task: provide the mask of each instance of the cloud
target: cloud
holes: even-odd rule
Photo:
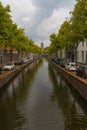
[[[37,34],[39,37],[43,37],[43,40],[45,41],[43,41],[45,44],[46,47],[47,43],[51,42],[49,41],[49,37],[54,31],[55,33],[58,32],[59,29],[61,25],[67,16],[68,18],[69,16],[69,10],[66,8],[67,9],[61,8],[58,9],[54,9],[52,15],[49,17],[44,19],[40,25],[39,25],[37,30]]]
[[[69,12],[72,11],[74,6],[75,0],[42,0],[2,0],[2,3],[5,5],[9,4],[11,8],[11,13],[13,21],[18,24],[18,26],[25,28],[25,31],[28,36],[33,39],[36,43],[45,42],[45,45],[49,44],[49,35],[54,32],[55,32],[59,29],[61,24],[62,24],[65,19],[65,18],[69,16]]]
[[[5,5],[6,5],[6,3],[10,5],[11,9],[12,18],[14,21],[15,22],[18,24],[22,26],[25,25],[23,23],[29,22],[30,23],[31,21],[31,24],[33,20],[36,13],[38,9],[39,8],[35,7],[32,3],[32,0],[23,0],[25,1],[21,0],[5,0],[7,1],[3,0],[2,0]]]
[[[39,35],[45,35],[43,36],[50,34],[48,33],[52,33],[54,31],[58,30],[61,24],[68,15],[69,17],[68,11],[69,13],[69,10],[62,8],[58,8],[60,9],[54,9],[52,15],[49,17],[44,19],[40,25],[39,24],[38,30],[37,30]]]

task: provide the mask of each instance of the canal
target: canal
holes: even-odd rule
[[[26,68],[20,73],[9,83],[0,91],[0,130],[87,130],[87,102],[82,99],[81,97],[71,85],[67,85],[67,84],[62,77],[48,61],[44,59],[40,59]]]

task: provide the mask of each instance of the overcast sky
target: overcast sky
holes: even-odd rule
[[[25,29],[26,34],[31,38],[33,39],[35,43],[37,43],[40,47],[40,43],[43,42],[45,47],[49,45],[50,44],[49,37],[53,32],[57,32],[61,25],[65,20],[68,16],[69,18],[69,12],[74,10],[75,0],[1,0],[2,4],[5,5],[9,4],[11,9],[11,15],[14,22],[19,26]]]

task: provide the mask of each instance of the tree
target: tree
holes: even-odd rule
[[[50,39],[51,43],[49,50],[53,53],[57,53],[58,51],[61,47],[60,43],[59,45],[59,40],[57,36],[58,35],[54,33],[50,35]]]
[[[70,21],[67,20],[65,21],[64,22],[61,26],[57,34],[54,33],[50,35],[50,38],[51,44],[49,48],[50,52],[53,48],[53,51],[51,52],[56,52],[61,51],[61,57],[62,55],[62,50],[65,49],[67,50],[71,45],[71,32],[70,34],[71,30],[71,26]]]
[[[2,45],[5,49],[5,51],[8,46],[10,49],[10,59],[12,62],[13,52],[14,47],[18,52],[19,55],[24,53],[28,54],[26,53],[32,52],[36,52],[36,51],[40,53],[40,48],[35,45],[34,44],[33,40],[31,39],[27,36],[26,35],[23,28],[18,28],[18,26],[14,23],[13,22],[11,18],[10,11],[10,6],[8,5],[5,7],[3,6],[1,2],[0,3],[0,47],[2,47]],[[36,50],[33,49],[36,48]]]
[[[81,40],[82,41],[85,39],[83,38],[87,38],[87,32],[86,34],[87,30],[87,1],[85,0],[77,0],[77,2],[75,6],[74,11],[73,10],[71,19],[72,33],[72,42],[74,43],[75,53],[75,57],[76,67],[77,65],[77,48]]]
[[[9,13],[10,13],[10,6],[8,5],[5,7],[4,8],[1,2],[0,3],[0,31],[1,43],[2,41],[1,45],[3,43],[4,46],[6,46],[10,43],[8,42],[9,36],[9,31],[10,27],[12,24],[12,22],[11,17]]]

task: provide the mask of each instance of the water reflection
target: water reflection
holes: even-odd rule
[[[54,85],[53,90],[51,94],[51,99],[54,103],[55,100],[57,100],[58,105],[63,114],[63,118],[65,123],[64,130],[87,130],[87,104],[73,88],[73,91],[70,89],[69,88],[60,75],[60,78],[54,69],[53,71],[51,64],[50,66],[49,64],[49,75],[51,80],[53,84]],[[82,101],[83,103],[80,102]]]
[[[0,91],[0,130],[86,130],[87,128],[87,102],[85,102],[72,86],[66,84],[64,80],[58,72],[54,69],[52,65],[48,64],[47,60],[42,59],[32,64],[28,67],[26,68],[5,87],[4,86],[4,90]]]
[[[43,62],[44,61],[41,60],[37,61],[28,67],[23,70],[11,83],[12,84],[8,83],[10,84],[4,88],[7,90],[2,90],[0,93],[1,97],[0,98],[0,130],[16,130],[14,129],[18,130],[22,130],[23,127],[23,130],[24,130],[23,125],[25,121],[25,113],[22,113],[24,112],[20,110],[23,109],[23,105],[25,108],[25,101],[27,97],[27,93],[29,93],[31,84],[32,84],[34,77],[38,69],[43,63]]]

